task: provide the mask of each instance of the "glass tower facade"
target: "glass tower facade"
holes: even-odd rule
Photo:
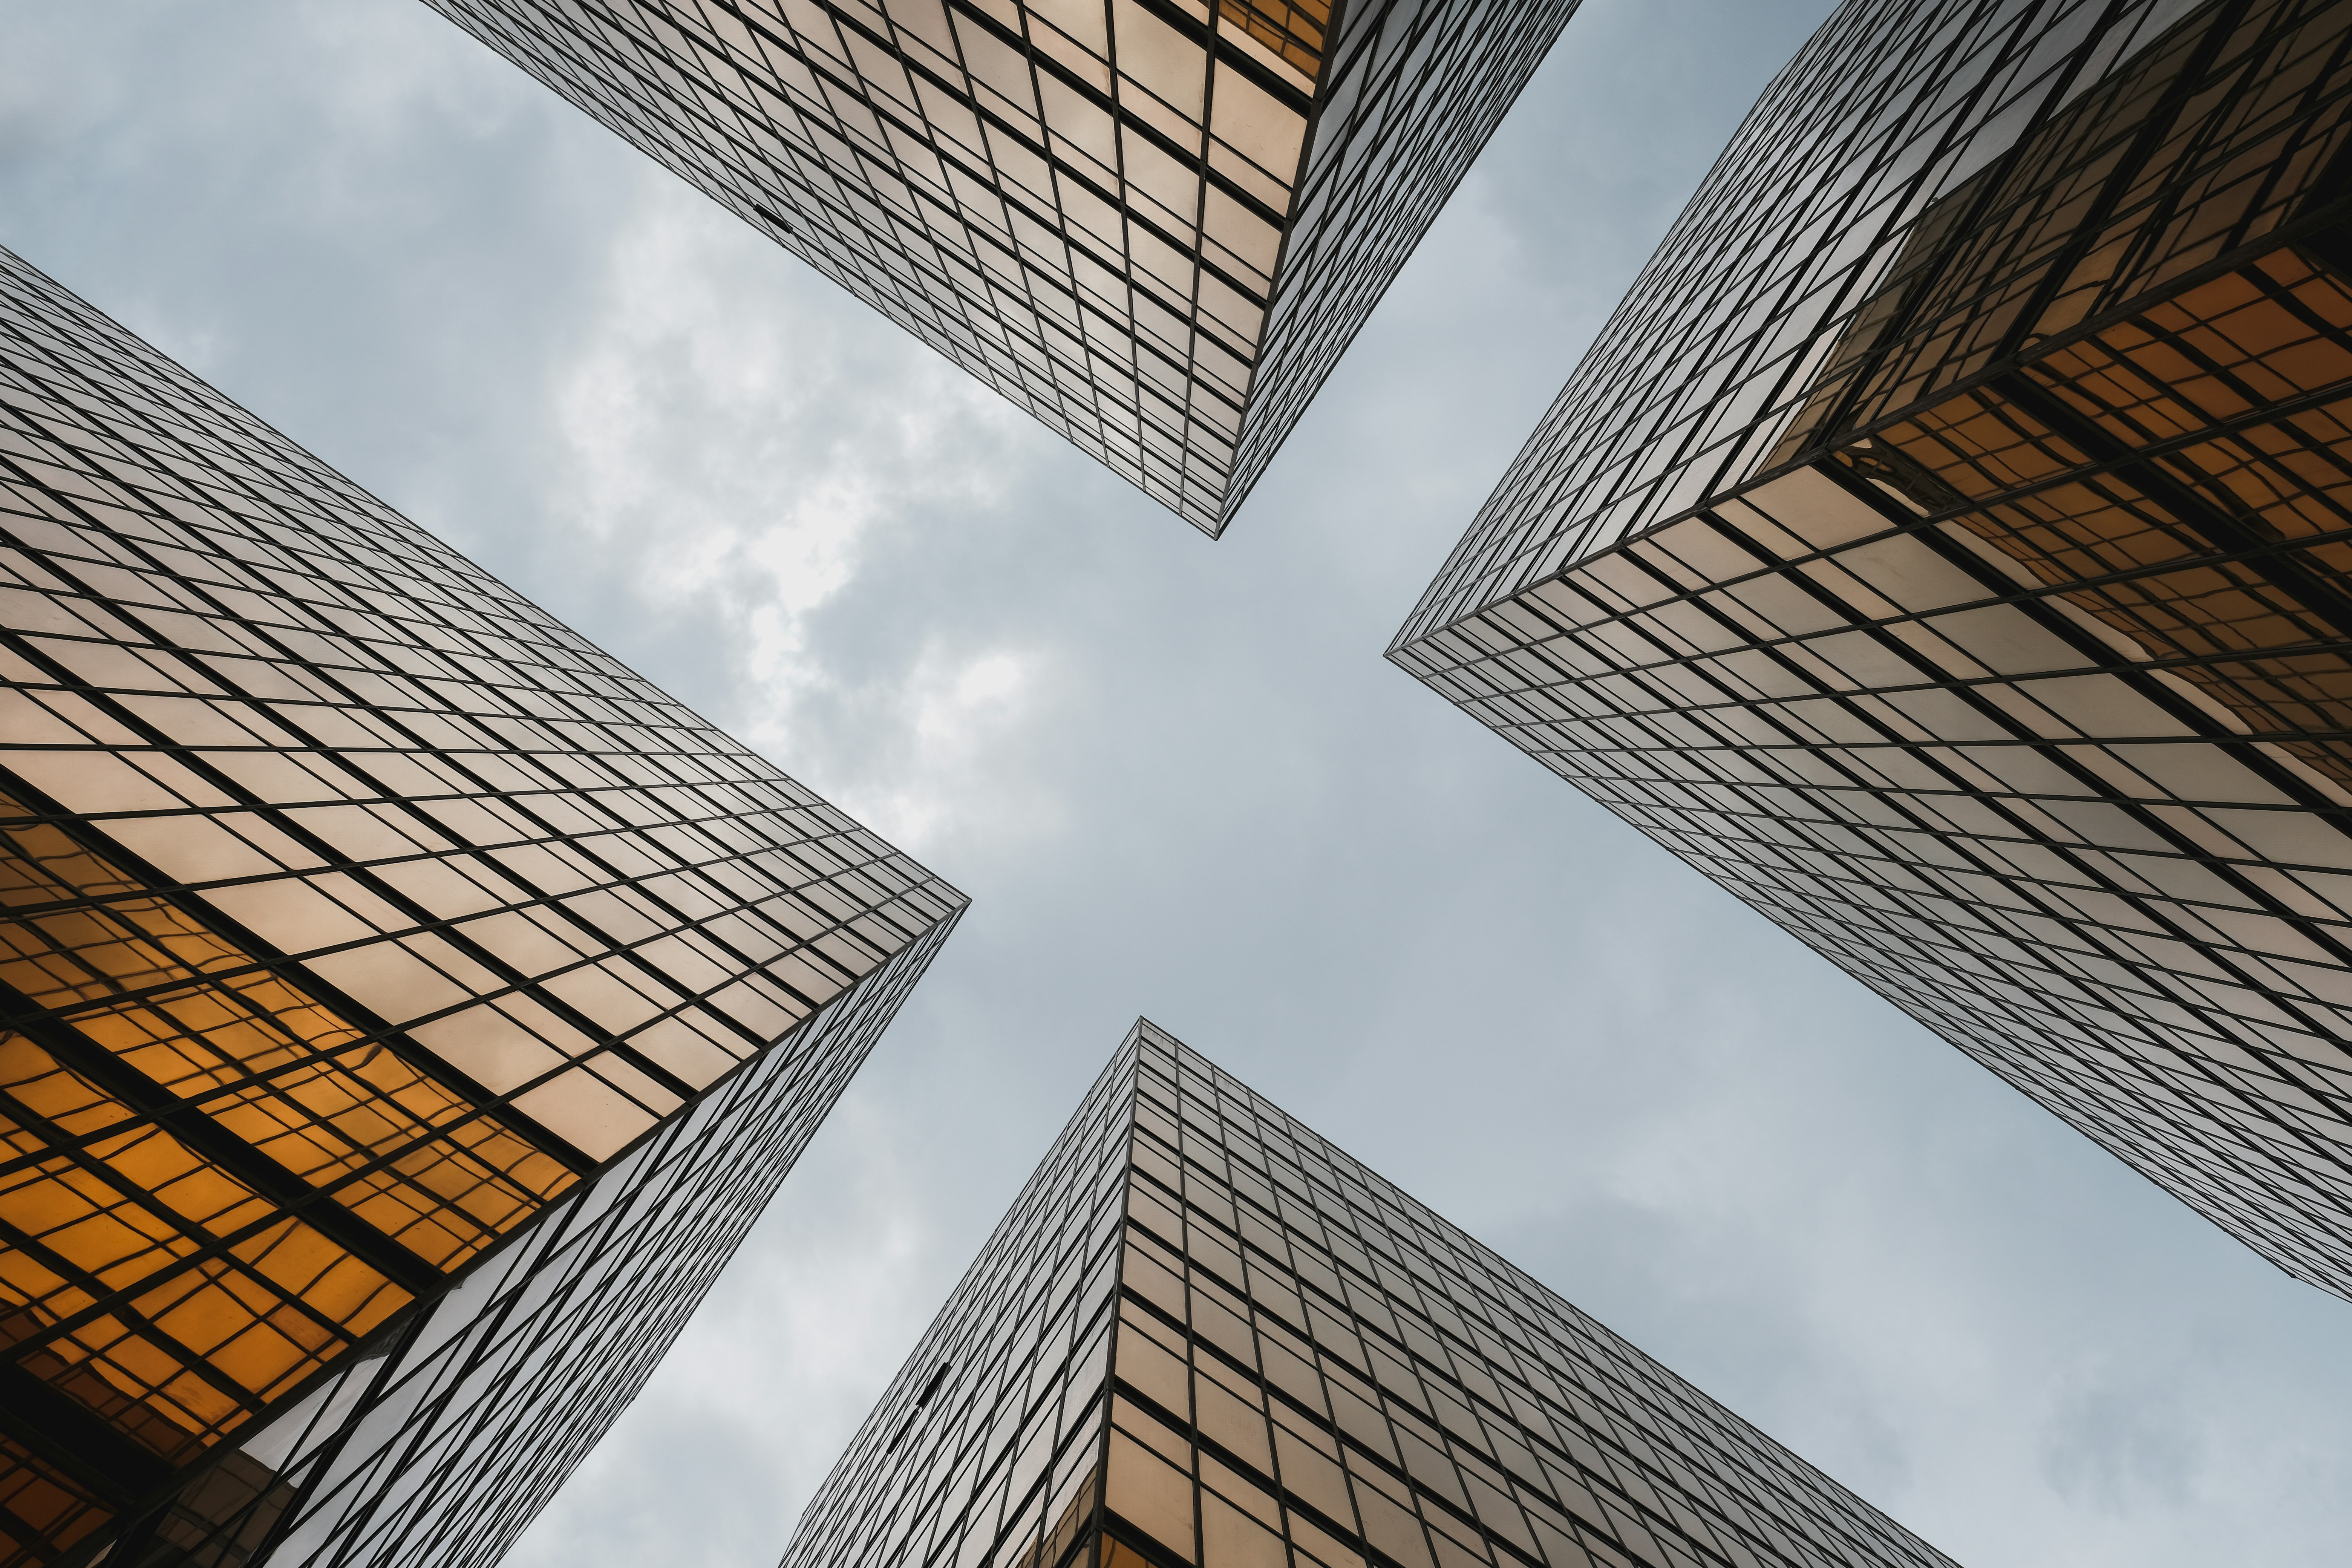
[[[1186,1047],[1139,1021],[805,1512],[782,1568],[1696,1568],[1702,1564],[1930,1568],[1947,1559]]]
[[[1220,533],[1559,32],[1577,0],[429,0],[437,9],[1204,531]]]
[[[491,1561],[647,1373],[957,916],[961,896],[18,259],[0,254],[0,1563],[471,1563]]]
[[[2294,1275],[2352,1295],[2352,5],[2319,0],[1852,0],[1769,89],[1400,635],[1390,658]]]

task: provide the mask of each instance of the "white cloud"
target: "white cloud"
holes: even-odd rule
[[[559,374],[551,400],[564,450],[560,507],[578,533],[568,544],[599,552],[604,574],[623,566],[626,588],[656,614],[674,615],[716,605],[750,625],[754,676],[776,696],[809,679],[803,620],[850,580],[864,534],[882,505],[887,452],[823,451],[815,464],[793,430],[836,389],[820,337],[783,288],[728,289],[726,272],[745,270],[740,226],[695,194],[649,176],[607,265],[599,311],[572,361]]]
[[[902,697],[910,740],[891,784],[877,792],[870,788],[859,793],[862,813],[878,831],[919,856],[955,831],[982,826],[1005,847],[1004,838],[1025,839],[1050,827],[1057,816],[1056,795],[1045,787],[1026,788],[1003,775],[1015,762],[1022,735],[1047,700],[1052,664],[1048,655],[1034,649],[996,647],[949,658],[928,655],[916,663]]]
[[[560,441],[549,548],[573,558],[547,563],[584,594],[634,618],[638,641],[658,632],[722,657],[720,721],[788,767],[805,764],[810,704],[855,709],[861,750],[890,760],[887,782],[844,780],[861,816],[912,850],[986,796],[973,783],[1028,718],[1052,660],[1043,648],[971,645],[934,633],[887,688],[844,669],[813,637],[814,618],[856,582],[879,531],[921,517],[992,521],[1044,436],[1000,398],[921,345],[844,320],[835,290],[698,194],[648,170],[613,242],[589,327],[554,377],[549,399]]]

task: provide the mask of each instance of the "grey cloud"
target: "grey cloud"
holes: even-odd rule
[[[2118,1515],[2152,1505],[2186,1506],[2203,1468],[2203,1439],[2174,1390],[2138,1384],[2101,1383],[2068,1391],[2060,1398],[2043,1427],[2041,1466],[2051,1485],[2063,1495]]]

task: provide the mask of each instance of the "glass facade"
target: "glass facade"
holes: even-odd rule
[[[1207,533],[1220,533],[1574,9],[1572,0],[430,0],[454,20]]]
[[[1391,647],[1391,658],[2296,1276],[2352,1297],[2352,4],[1856,0],[1842,8],[1767,93]]]
[[[1139,1021],[805,1512],[782,1568],[1696,1568],[1702,1564],[1928,1568],[1949,1561],[1164,1032]]]
[[[246,1562],[307,1529],[323,1563],[475,1562],[495,1554],[646,1373],[957,915],[961,896],[13,256],[0,255],[0,1563],[139,1563]],[[350,1479],[398,1446],[408,1496]],[[624,1273],[592,1238],[643,1236]],[[447,1401],[465,1378],[496,1396]]]

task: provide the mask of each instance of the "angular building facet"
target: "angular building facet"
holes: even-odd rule
[[[1772,84],[1391,648],[1391,658],[2290,1272],[2352,1297],[2352,6],[2338,0],[1851,0]]]
[[[803,1514],[782,1568],[1948,1568],[1948,1560],[1166,1033],[1139,1021]]]
[[[1204,531],[1221,532],[1574,10],[1573,0],[432,0],[436,8]]]
[[[648,1373],[957,917],[961,896],[19,259],[0,254],[0,1564],[479,1563],[492,1562]]]

